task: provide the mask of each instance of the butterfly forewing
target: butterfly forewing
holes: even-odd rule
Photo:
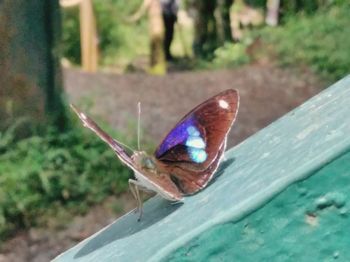
[[[155,152],[155,157],[161,161],[177,164],[187,163],[188,168],[195,170],[206,170],[214,160],[236,117],[239,102],[238,91],[229,89],[213,97],[196,107],[183,118],[179,122],[169,133],[164,139]]]
[[[182,192],[186,194],[192,194],[203,188],[210,181],[220,162],[226,147],[226,141],[227,135],[236,117],[239,104],[239,96],[237,90],[227,90],[204,102],[195,108],[179,121],[179,122],[169,133],[164,139],[155,152],[155,157],[161,162],[168,173],[172,175]]]

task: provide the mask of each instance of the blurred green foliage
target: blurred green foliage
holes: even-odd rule
[[[349,17],[350,11],[350,3],[348,2],[343,4],[333,5],[328,8],[323,8],[312,14],[301,13],[296,15],[290,16],[285,19],[285,24],[277,28],[265,28],[257,34],[277,53],[279,62],[283,65],[295,65],[306,64],[317,73],[330,81],[334,81],[340,79],[350,72],[350,21]]]
[[[282,16],[282,18],[285,17],[288,19],[291,16],[301,13],[311,15],[315,14],[319,11],[322,10],[326,10],[329,8],[337,6],[343,6],[347,4],[349,0],[291,0],[287,1],[281,1],[281,8],[280,12]],[[252,0],[255,1],[257,0]]]
[[[214,56],[213,60],[201,62],[196,64],[198,68],[216,68],[233,67],[248,63],[257,58],[264,58],[268,60],[272,60],[283,66],[290,66],[297,67],[305,65],[311,68],[314,72],[330,82],[336,81],[350,73],[350,50],[349,46],[350,40],[350,2],[340,0],[338,1],[325,1],[324,5],[317,6],[313,4],[313,12],[311,12],[311,2],[305,5],[308,8],[297,11],[291,6],[285,9],[285,15],[281,24],[277,27],[264,27],[245,31],[244,39],[237,43],[226,43],[214,51]],[[257,44],[257,47],[252,47]]]
[[[213,64],[217,67],[224,67],[237,66],[251,62],[250,61],[250,57],[247,55],[246,50],[247,44],[245,40],[240,43],[233,44],[229,43],[225,43],[222,47],[220,47],[214,51],[214,55]]]
[[[50,129],[43,136],[34,136],[18,141],[14,141],[16,128],[11,128],[0,134],[0,235],[0,239],[17,229],[37,225],[48,214],[52,216],[63,207],[73,214],[85,212],[89,206],[100,202],[107,196],[120,193],[127,189],[127,182],[131,172],[123,166],[111,149],[96,136],[80,126],[63,133]]]
[[[342,0],[325,0],[295,1],[282,2],[281,11],[282,18],[280,27],[274,28],[266,27],[262,29],[255,30],[239,43],[226,43],[217,49],[205,59],[200,59],[194,63],[194,67],[200,69],[208,69],[238,66],[250,62],[250,58],[246,51],[252,38],[260,37],[264,42],[273,47],[274,52],[278,55],[279,62],[284,65],[294,65],[305,64],[309,66],[317,73],[332,81],[340,78],[349,72],[350,54],[348,46],[349,41],[350,21],[348,15],[350,10],[348,1]],[[126,18],[137,9],[142,0],[133,0],[125,6],[121,1],[113,0],[100,1],[94,0],[94,6],[96,11],[98,32],[99,36],[102,64],[111,65],[126,66],[134,58],[148,53],[147,34],[147,25],[144,18],[139,24],[130,24],[126,22]],[[64,10],[63,15],[64,55],[74,63],[80,63],[80,54],[78,8],[69,8]],[[265,1],[255,0],[246,0],[245,2],[256,7],[265,7]]]
[[[332,81],[340,78],[349,72],[350,54],[349,49],[350,35],[349,2],[345,0],[293,0],[281,2],[281,24],[277,27],[265,27],[257,29],[246,29],[247,34],[240,43],[225,43],[204,57],[191,62],[190,68],[197,69],[212,69],[239,66],[255,60],[246,52],[255,39],[261,39],[263,43],[261,53],[266,52],[265,56],[277,57],[278,63],[290,66],[297,66],[304,64],[310,67],[317,73]],[[126,18],[136,11],[143,0],[130,0],[127,5],[121,1],[113,0],[100,1],[95,0],[94,5],[96,12],[102,61],[103,65],[115,66],[124,68],[134,59],[142,55],[148,54],[148,35],[146,19],[142,19],[139,23],[128,23]],[[63,13],[64,56],[75,63],[79,63],[80,57],[78,8],[67,8]],[[266,0],[245,0],[246,3],[254,7],[266,8]],[[179,48],[178,38],[175,34],[174,49],[176,54],[184,53]],[[193,39],[187,35],[195,33],[190,30],[183,30],[186,39]]]
[[[224,68],[232,68],[240,66],[249,63],[251,60],[250,56],[247,54],[246,49],[252,38],[245,38],[242,42],[236,43],[231,43],[227,42],[222,46],[214,50],[213,54],[211,59],[197,59],[192,65],[192,69],[207,69],[212,70]]]
[[[142,0],[131,0],[126,3],[119,0],[103,0],[105,1],[94,0],[93,3],[96,17],[96,21],[100,53],[100,62],[104,65],[126,65],[131,59],[141,55],[148,54],[148,33],[146,19],[142,19],[137,23],[131,23],[127,22],[128,17],[136,11],[142,2]],[[70,61],[76,64],[80,64],[80,46],[79,11],[78,7],[62,8],[63,18],[63,55]]]

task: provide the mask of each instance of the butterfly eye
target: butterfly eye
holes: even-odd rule
[[[147,169],[155,169],[155,163],[149,158],[144,158],[143,161],[143,167]]]

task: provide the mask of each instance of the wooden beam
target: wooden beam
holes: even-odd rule
[[[82,67],[84,71],[91,72],[96,72],[98,64],[98,52],[97,48],[98,44],[97,41],[98,41],[96,29],[96,23],[94,14],[93,9],[92,0],[81,0],[80,5],[80,23],[81,45],[81,49]]]

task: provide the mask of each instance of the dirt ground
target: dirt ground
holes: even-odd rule
[[[160,77],[137,73],[126,75],[117,75],[101,73],[97,74],[89,74],[71,69],[64,71],[65,89],[70,101],[80,105],[89,104],[91,114],[98,116],[109,123],[116,129],[132,137],[137,135],[135,129],[137,117],[137,101],[142,103],[141,123],[144,134],[143,139],[156,143],[162,139],[168,130],[172,128],[181,117],[199,103],[220,91],[230,88],[238,89],[241,97],[238,119],[232,130],[228,143],[229,147],[237,144],[322,90],[324,84],[308,71],[287,70],[265,65],[250,65],[234,70],[228,70],[193,72],[176,72]],[[90,212],[84,216],[75,217],[72,221],[67,221],[66,226],[60,229],[34,228],[24,232],[20,232],[5,243],[0,252],[0,262],[47,261],[97,231],[134,206],[134,202],[128,193],[117,198],[111,197],[99,206],[92,207]],[[117,212],[109,207],[111,203],[118,201],[121,209]]]
[[[116,129],[131,136],[136,138],[137,106],[138,101],[142,103],[141,123],[144,134],[143,138],[158,143],[177,122],[185,114],[202,101],[223,90],[230,88],[238,89],[241,97],[237,121],[231,132],[228,142],[229,147],[240,142],[297,106],[318,92],[323,85],[309,72],[296,72],[289,70],[284,70],[270,66],[251,65],[234,70],[228,70],[193,72],[177,72],[161,77],[142,74],[116,75],[110,74],[89,74],[71,70],[65,71],[65,85],[70,101],[77,104],[85,103],[91,106],[90,110],[93,115],[99,116],[111,124]]]

